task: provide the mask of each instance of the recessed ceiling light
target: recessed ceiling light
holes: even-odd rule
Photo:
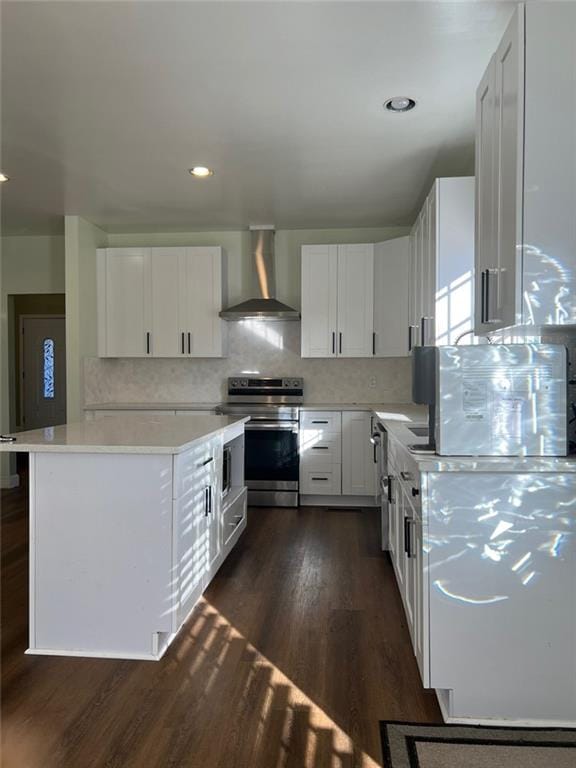
[[[414,99],[407,97],[393,97],[385,102],[384,107],[389,111],[399,113],[410,111],[416,106],[416,102]]]
[[[0,183],[6,182],[10,180],[8,176],[7,176],[3,173],[0,172]]]
[[[205,178],[213,175],[214,171],[207,167],[201,166],[196,166],[188,170],[190,174],[197,178]]]

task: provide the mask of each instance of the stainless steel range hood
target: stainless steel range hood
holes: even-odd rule
[[[277,320],[297,320],[301,318],[299,312],[276,299],[274,248],[274,226],[250,227],[251,233],[251,269],[253,280],[253,298],[227,308],[220,312],[220,317],[229,321],[255,319],[272,321]]]

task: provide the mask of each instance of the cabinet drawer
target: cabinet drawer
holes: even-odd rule
[[[223,533],[223,539],[225,547],[239,528],[245,523],[247,515],[247,492],[245,488],[242,492],[229,506],[225,507],[222,517]],[[223,503],[226,504],[226,498],[224,498]]]
[[[388,472],[391,474],[399,473],[400,467],[400,449],[395,439],[389,436],[388,443],[387,457],[388,465]]]
[[[416,463],[410,454],[401,453],[400,460],[398,469],[399,479],[407,498],[412,506],[417,517],[420,517],[421,505],[421,476]]]
[[[193,489],[195,485],[202,486],[214,484],[214,478],[219,477],[219,469],[218,464],[221,460],[222,450],[222,436],[204,442],[195,446],[185,453],[175,456],[174,463],[174,498],[178,499]]]
[[[341,441],[340,436],[326,435],[315,435],[305,432],[300,437],[300,465],[302,469],[312,469],[317,468],[331,470],[332,465],[341,463]]]
[[[326,433],[341,434],[341,412],[315,411],[302,411],[300,417],[300,424],[301,428],[310,433],[318,433],[322,434]]]
[[[305,495],[309,494],[316,495],[341,495],[341,468],[338,466],[332,466],[329,470],[311,469],[305,468],[300,475],[300,493]]]

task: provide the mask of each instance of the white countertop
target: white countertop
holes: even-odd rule
[[[178,454],[186,451],[195,443],[223,433],[232,426],[246,423],[249,419],[244,417],[201,415],[180,416],[169,415],[107,416],[99,420],[79,422],[41,429],[15,433],[16,443],[0,443],[0,452],[118,453],[165,454]]]
[[[197,410],[207,411],[214,410],[217,406],[221,405],[221,401],[213,402],[116,402],[87,404],[83,407],[85,411],[107,410]]]
[[[210,402],[116,402],[85,404],[84,411],[113,410],[175,410],[179,411],[188,410],[212,410],[223,404],[221,400]],[[374,411],[384,410],[393,413],[403,413],[415,409],[421,409],[421,407],[410,404],[355,403],[312,403],[306,402],[299,409],[305,410],[341,411],[345,410]]]
[[[394,413],[375,411],[378,420],[385,426],[390,437],[402,445],[405,450],[409,452],[421,472],[537,472],[572,473],[576,472],[576,456],[562,457],[540,457],[536,456],[522,457],[492,456],[465,456],[459,457],[441,456],[424,452],[420,453],[414,450],[409,450],[409,446],[426,445],[427,438],[415,436],[408,427],[418,425],[427,425],[427,407],[410,405],[404,412]]]
[[[420,414],[426,414],[426,408],[409,403],[397,403],[393,404],[377,403],[311,403],[307,402],[299,408],[304,411],[353,411],[384,412],[402,417],[407,414],[423,418]]]

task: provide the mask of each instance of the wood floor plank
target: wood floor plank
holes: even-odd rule
[[[378,515],[374,510],[344,510],[320,508],[250,510],[248,529],[162,661],[156,663],[24,656],[27,643],[27,503],[25,487],[2,495],[2,664],[3,768],[186,768],[373,768],[381,763],[378,720],[388,719],[442,722],[434,694],[422,688],[389,558],[380,551]]]

